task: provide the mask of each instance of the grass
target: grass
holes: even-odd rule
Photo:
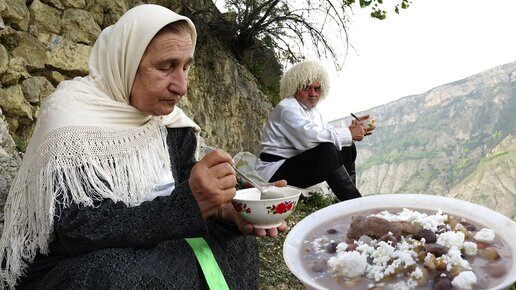
[[[263,239],[259,239],[260,255],[260,290],[306,290],[306,288],[289,270],[284,261],[282,253],[283,243],[288,233],[288,229],[287,232],[282,234],[276,239],[267,238]],[[298,222],[313,212],[339,201],[333,197],[325,197],[319,194],[315,194],[307,198],[301,197],[296,209],[286,221],[290,229]],[[516,290],[516,282],[508,289],[511,290]]]

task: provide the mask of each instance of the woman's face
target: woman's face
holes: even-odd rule
[[[141,111],[151,115],[157,116],[170,114],[173,110],[175,105],[187,91],[187,86],[188,72],[193,59],[193,48],[190,34],[167,30],[155,36],[147,48],[141,60],[137,70],[130,97],[130,104]]]

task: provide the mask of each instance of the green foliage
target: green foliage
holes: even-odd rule
[[[480,161],[481,164],[492,160],[497,158],[501,156],[503,156],[508,154],[510,153],[506,151],[502,151],[500,152],[496,152],[496,153],[482,158]]]
[[[255,42],[252,46],[248,47],[245,51],[241,52],[241,61],[252,74],[256,77],[258,86],[263,93],[268,96],[271,103],[275,106],[279,101],[279,80],[283,72],[281,64],[278,63],[274,50],[270,48],[269,41],[270,43],[270,38],[266,36],[264,40]]]
[[[281,99],[279,95],[280,94],[276,94],[274,95],[269,95],[270,101],[274,108],[281,100]]]
[[[361,8],[371,7],[371,17],[382,20],[386,19],[387,15],[387,10],[383,7],[385,6],[383,0],[359,0],[359,4]],[[400,0],[402,1],[395,5],[393,10],[396,14],[400,14],[400,9],[407,9],[410,5],[412,1],[406,0]],[[350,6],[356,2],[356,0],[344,0],[343,2],[348,6]]]
[[[470,158],[466,157],[463,157],[458,163],[455,167],[454,171],[454,175],[458,175],[460,171],[467,167],[473,162]]]
[[[376,154],[363,163],[359,165],[359,171],[364,171],[371,167],[375,165],[394,163],[400,163],[404,161],[411,160],[417,160],[434,157],[436,153],[432,151],[417,151],[411,152],[403,151],[401,148],[408,148],[405,146],[392,146],[396,148],[391,151],[386,152],[382,154]],[[395,149],[399,148],[401,149]]]
[[[494,132],[491,136],[492,139],[497,140],[501,137],[502,133],[502,131],[500,130],[498,130]]]
[[[25,153],[28,145],[28,140],[24,138],[20,137],[16,135],[12,135],[13,139],[14,140],[17,151]]]

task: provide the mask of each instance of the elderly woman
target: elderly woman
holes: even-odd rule
[[[319,61],[305,61],[295,65],[286,72],[280,82],[280,95],[283,99],[275,108],[269,117],[265,130],[262,136],[260,160],[256,169],[262,178],[270,182],[284,179],[291,185],[306,188],[321,182],[326,181],[339,200],[343,201],[362,196],[355,185],[355,168],[356,150],[353,141],[359,141],[372,132],[362,127],[359,123],[353,122],[349,127],[335,128],[329,125],[316,107],[320,100],[324,99],[329,90],[329,79],[327,71]],[[367,119],[367,115],[359,118]]]
[[[197,163],[194,157],[199,127],[175,105],[187,91],[188,72],[192,63],[196,39],[196,29],[189,19],[158,5],[141,5],[130,10],[115,24],[103,30],[92,50],[89,63],[90,75],[63,82],[47,100],[41,110],[37,125],[16,179],[13,183],[5,209],[5,225],[0,244],[1,288],[38,289],[226,289],[258,289],[258,252],[255,238],[248,234],[276,236],[286,225],[267,230],[255,229],[241,218],[228,202],[234,196],[236,180],[229,155],[219,150],[208,154]]]

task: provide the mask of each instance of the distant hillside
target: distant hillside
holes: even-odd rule
[[[359,189],[365,194],[396,193],[423,193],[450,196],[482,204],[516,220],[516,62],[494,68],[464,79],[432,89],[423,94],[407,97],[367,111],[378,119],[378,126],[373,135],[361,142],[357,142],[359,153],[357,164]],[[331,123],[342,124],[347,119],[341,119]]]

